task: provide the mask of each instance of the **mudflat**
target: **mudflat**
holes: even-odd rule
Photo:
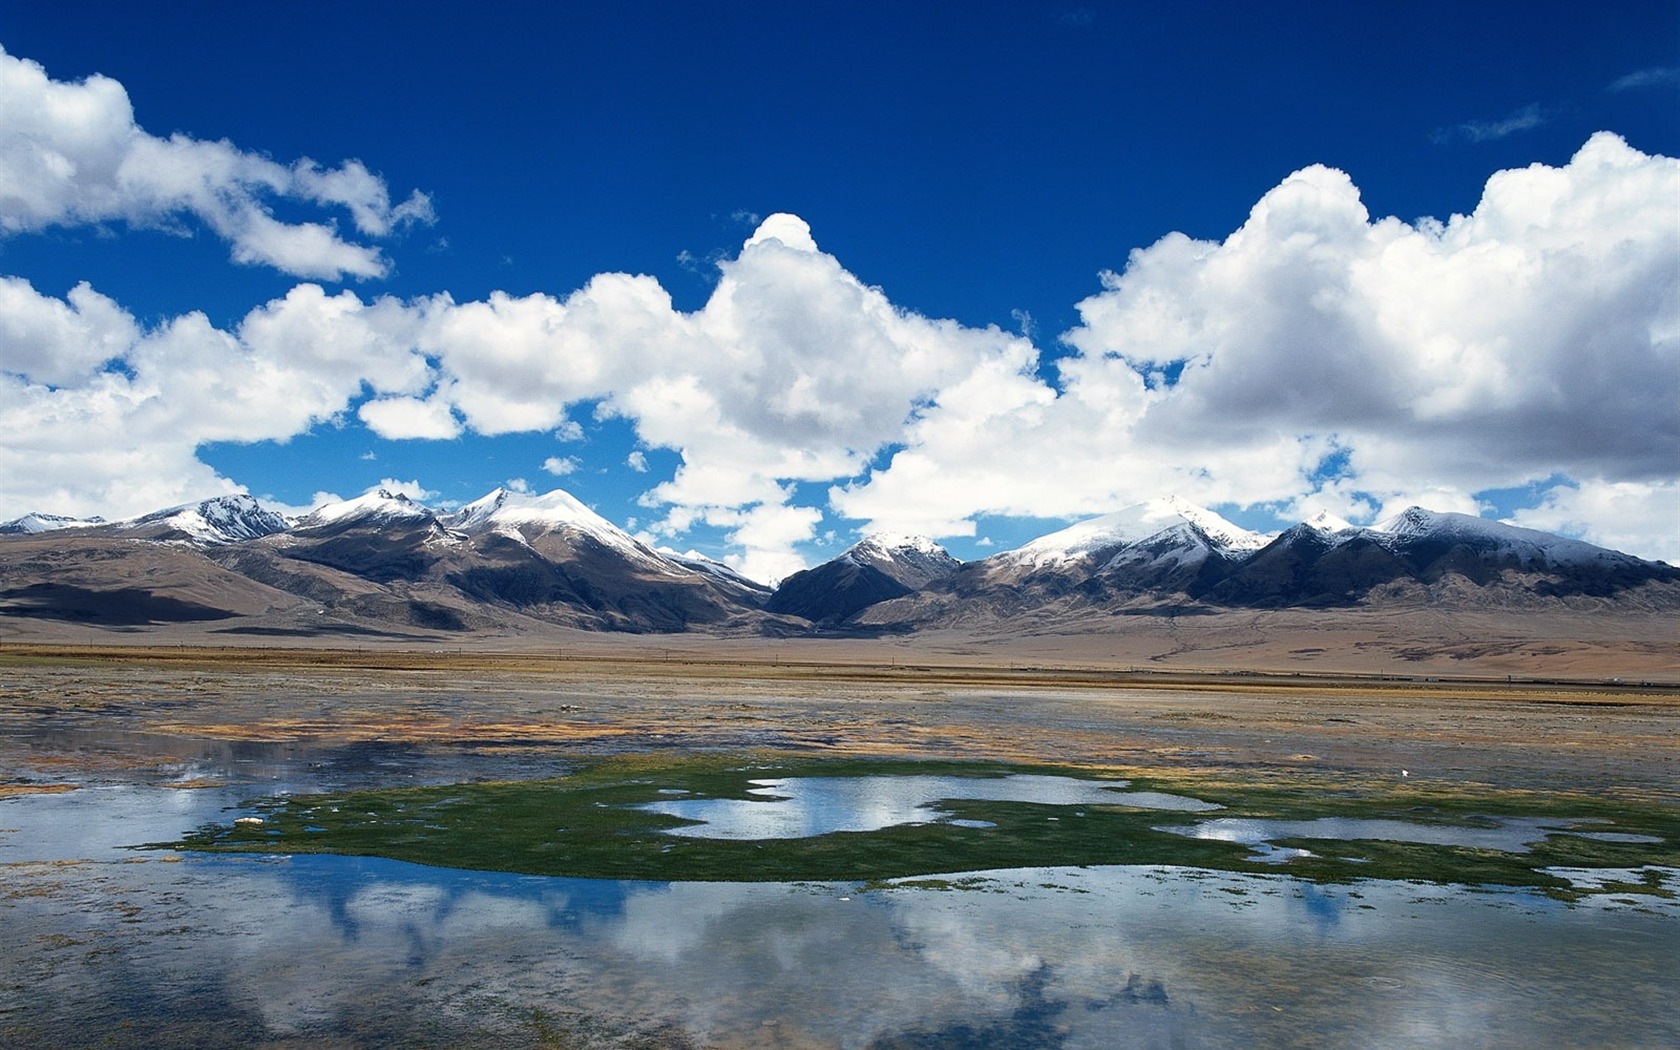
[[[1473,676],[1153,671],[1023,659],[1001,651],[956,657],[854,646],[673,646],[647,640],[563,652],[7,645],[0,655],[0,793],[60,789],[120,768],[123,778],[176,775],[184,741],[332,747],[368,743],[480,754],[555,758],[641,753],[741,751],[1064,763],[1328,779],[1348,778],[1609,792],[1664,803],[1680,802],[1680,687],[1664,683]]]
[[[649,638],[568,639],[563,649],[363,649],[5,644],[0,653],[0,922],[7,934],[9,980],[0,981],[0,1043],[16,1047],[282,1045],[688,1048],[1140,1045],[1255,1046],[1674,1045],[1671,999],[1680,792],[1680,689],[1593,677],[1275,672],[1136,668],[1054,640],[1031,650],[965,642],[961,651],[855,641],[817,644]],[[914,773],[963,774],[1008,762],[1216,801],[1228,816],[1279,818],[1277,865],[1240,842],[1166,832],[1201,815],[1119,805],[1056,812],[1007,801],[949,801],[955,820],[763,843],[665,836],[638,807],[653,799],[742,797],[741,780],[767,769],[896,775],[902,757]],[[1346,839],[1316,855],[1293,837],[1323,817],[1450,827],[1482,838],[1509,825],[1535,839],[1527,850]],[[1451,1018],[1420,1034],[1417,1017]]]

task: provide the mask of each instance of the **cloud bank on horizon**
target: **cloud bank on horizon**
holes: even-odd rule
[[[353,419],[384,439],[426,441],[527,432],[577,436],[579,418],[625,420],[644,449],[677,452],[676,470],[659,478],[640,449],[614,469],[647,475],[645,534],[675,544],[698,525],[726,529],[737,569],[770,580],[801,567],[827,512],[871,530],[972,537],[979,515],[1085,516],[1169,492],[1206,505],[1263,506],[1296,518],[1324,510],[1362,522],[1411,504],[1478,513],[1489,490],[1534,489],[1513,521],[1680,563],[1680,160],[1640,152],[1606,131],[1590,137],[1567,164],[1494,171],[1471,212],[1409,222],[1369,215],[1349,174],[1320,164],[1301,168],[1263,195],[1242,225],[1219,242],[1173,233],[1137,250],[1077,307],[1080,322],[1045,352],[1025,335],[922,316],[857,278],[791,213],[769,215],[719,271],[705,304],[684,312],[654,277],[602,272],[574,290],[457,301],[445,292],[400,299],[302,282],[222,328],[200,312],[153,318],[80,283],[62,293],[0,275],[0,519],[32,511],[119,516],[245,488],[199,458],[206,442],[284,441]],[[141,130],[122,84],[105,77],[55,82],[39,64],[0,51],[0,234],[16,238],[64,226],[199,227],[226,242],[232,261],[319,281],[382,278],[391,266],[378,242],[406,224],[434,221],[430,199],[417,190],[400,204],[361,161],[280,163],[245,147]],[[552,456],[544,469],[560,478],[580,467],[576,456]]]

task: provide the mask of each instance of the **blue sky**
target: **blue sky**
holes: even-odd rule
[[[1276,528],[1323,508],[1361,522],[1413,502],[1489,514],[1670,560],[1680,559],[1680,387],[1675,156],[1680,155],[1680,9],[1666,2],[1607,4],[509,4],[470,13],[456,5],[6,3],[0,10],[0,277],[1,418],[0,519],[34,510],[115,516],[238,488],[293,508],[393,480],[445,506],[512,482],[570,489],[614,522],[770,577],[831,555],[869,527],[934,533],[963,558],[1010,547],[1059,522],[1175,491],[1254,528]]]

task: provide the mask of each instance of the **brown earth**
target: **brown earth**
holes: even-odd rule
[[[562,756],[671,751],[752,751],[1048,761],[1125,767],[1376,778],[1619,792],[1680,802],[1680,685],[1592,680],[1507,681],[1504,676],[1394,676],[1130,669],[1115,662],[1056,662],[1054,648],[1008,652],[974,645],[940,652],[881,642],[780,643],[592,638],[558,651],[359,650],[6,645],[0,654],[0,791],[58,785],[100,775],[102,765],[145,765],[154,758],[132,744],[111,751],[42,743],[44,729],[120,734],[131,741],[258,741],[326,747],[372,741],[436,748],[535,749]]]

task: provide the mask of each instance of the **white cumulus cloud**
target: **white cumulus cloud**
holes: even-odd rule
[[[1475,211],[1439,222],[1371,218],[1347,174],[1321,166],[1303,169],[1263,196],[1242,228],[1219,243],[1173,235],[1132,254],[1123,272],[1104,275],[1104,290],[1078,304],[1083,323],[1064,337],[1073,352],[1057,363],[1059,386],[1003,375],[966,401],[947,397],[907,428],[908,441],[886,469],[833,493],[841,512],[895,527],[933,521],[953,530],[976,512],[1080,515],[1171,489],[1205,503],[1301,505],[1309,499],[1353,512],[1417,501],[1442,509],[1477,509],[1476,492],[1535,483],[1559,474],[1589,486],[1626,484],[1624,499],[1660,501],[1680,465],[1680,235],[1671,203],[1680,198],[1680,161],[1640,153],[1608,133],[1593,136],[1564,168],[1540,165],[1495,173]],[[1330,455],[1346,457],[1333,481],[1319,471]],[[1626,545],[1637,553],[1661,549],[1656,534]]]
[[[1539,505],[1517,511],[1511,519],[1514,524],[1572,536],[1586,536],[1601,545],[1680,566],[1680,478],[1650,482],[1610,482],[1591,480],[1575,484],[1561,484],[1548,489]]]
[[[832,510],[876,530],[974,536],[979,514],[1076,517],[1172,491],[1201,503],[1331,512],[1359,521],[1415,501],[1442,510],[1484,510],[1486,491],[1546,486],[1516,521],[1562,529],[1642,555],[1671,557],[1680,446],[1680,240],[1671,203],[1680,198],[1680,161],[1639,153],[1613,134],[1596,135],[1566,164],[1496,172],[1472,212],[1436,221],[1372,217],[1350,175],[1321,165],[1301,169],[1262,196],[1241,228],[1219,242],[1171,234],[1132,255],[1078,306],[1081,319],[1048,366],[1026,336],[919,316],[857,279],[792,214],[769,215],[720,270],[714,292],[698,310],[682,311],[651,276],[601,273],[570,294],[369,300],[303,283],[224,331],[196,312],[145,324],[85,283],[56,298],[17,278],[0,278],[0,517],[36,510],[121,516],[239,487],[196,459],[204,442],[283,440],[353,412],[373,431],[392,440],[547,431],[563,442],[584,438],[578,410],[629,423],[637,445],[623,469],[649,468],[647,449],[676,453],[675,471],[648,477],[646,535],[669,541],[701,525],[726,530],[735,568],[767,580],[798,569],[824,518],[809,493],[826,490]],[[345,205],[358,229],[373,235],[405,220],[360,166],[277,170],[289,192]],[[94,79],[71,88],[108,107],[121,87]],[[580,469],[578,456],[550,456],[541,469],[560,477]],[[15,76],[24,63],[0,55],[0,70]]]
[[[19,335],[0,348],[0,417],[8,422],[0,448],[0,507],[54,508],[63,513],[123,517],[210,495],[244,490],[197,459],[197,449],[206,442],[284,440],[338,416],[362,394],[414,397],[433,381],[424,359],[409,349],[417,317],[389,299],[367,304],[348,292],[328,297],[318,286],[304,285],[248,314],[234,331],[219,330],[198,312],[165,319],[147,331],[119,306],[83,284],[62,300],[41,293],[24,280],[0,280],[0,331]],[[81,345],[81,354],[56,352],[60,344]]]
[[[175,229],[191,217],[228,242],[235,262],[271,266],[295,276],[326,279],[382,277],[390,266],[377,248],[343,239],[334,222],[285,222],[274,217],[271,200],[290,199],[345,210],[358,234],[383,238],[402,224],[432,221],[431,201],[418,191],[394,206],[384,181],[354,159],[330,170],[305,157],[287,166],[224,141],[203,141],[178,133],[162,139],[136,125],[129,95],[118,81],[97,74],[79,82],[54,81],[40,64],[0,50],[0,233],[16,234],[56,226],[125,222],[133,226]]]

